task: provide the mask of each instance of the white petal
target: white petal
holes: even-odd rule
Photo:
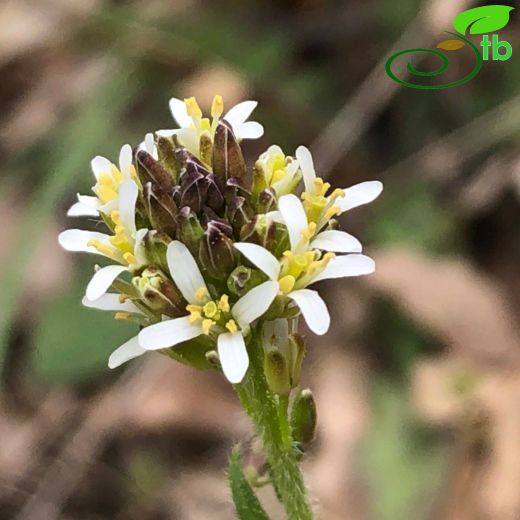
[[[141,355],[147,351],[139,346],[138,342],[137,337],[134,337],[114,351],[109,357],[108,364],[109,368],[113,369],[128,361]]]
[[[67,217],[98,217],[99,215],[98,210],[88,205],[86,205],[81,202],[77,202],[71,206],[67,212]]]
[[[93,301],[90,300],[86,297],[83,298],[82,303],[84,306],[89,308],[106,311],[121,312],[126,312],[134,314],[142,314],[142,311],[133,303],[129,299],[121,303],[119,294],[111,293],[107,293]]]
[[[109,236],[103,233],[74,229],[70,229],[61,233],[58,238],[59,243],[65,250],[75,252],[85,252],[97,254],[100,254],[98,250],[91,246],[87,246],[87,243],[91,240],[98,240],[105,244],[109,244]]]
[[[265,216],[275,222],[284,224],[285,223],[282,215],[280,211],[274,210],[276,211],[270,211],[265,214]]]
[[[326,279],[331,279],[364,275],[369,274],[375,271],[375,262],[370,257],[359,254],[351,254],[347,255],[339,256],[331,260],[322,272],[317,275],[313,280],[312,283]]]
[[[169,106],[173,117],[181,128],[187,127],[192,124],[192,120],[187,111],[186,105],[182,100],[175,98],[171,98],[169,102]]]
[[[337,230],[328,230],[320,233],[312,240],[310,247],[314,249],[319,249],[332,252],[351,253],[358,253],[362,251],[362,245],[356,237],[345,232]]]
[[[127,230],[132,234],[136,233],[135,216],[136,204],[139,190],[137,184],[132,180],[127,180],[120,184],[119,193],[119,211],[122,222]]]
[[[77,196],[78,201],[83,204],[87,206],[91,207],[95,209],[98,209],[100,205],[99,199],[95,196],[82,195],[78,193]]]
[[[301,171],[302,171],[305,188],[305,191],[311,194],[315,193],[315,187],[314,183],[316,176],[314,165],[311,153],[307,147],[303,146],[299,146],[296,151],[296,157],[299,163]]]
[[[188,316],[162,322],[146,327],[140,332],[138,337],[140,346],[147,350],[158,350],[171,347],[183,342],[194,338],[202,334],[203,332],[200,324],[192,324]]]
[[[101,174],[106,173],[110,173],[112,169],[112,164],[109,160],[102,156],[97,156],[92,159],[91,164],[91,168],[97,180]]]
[[[124,144],[120,151],[119,160],[120,171],[126,178],[130,178],[130,168],[132,164],[132,147],[128,144]]]
[[[165,137],[170,137],[177,134],[178,133],[180,129],[160,129],[162,130],[157,130],[155,133],[160,136]]]
[[[112,265],[101,268],[97,271],[92,278],[89,283],[86,290],[86,296],[88,300],[95,301],[107,292],[116,278],[122,273],[128,270],[126,267],[117,265]]]
[[[288,294],[288,297],[292,299],[298,306],[310,330],[319,335],[323,335],[328,331],[330,324],[330,316],[325,303],[316,291],[308,289],[299,289]]]
[[[383,184],[379,181],[367,181],[355,185],[349,188],[344,189],[345,194],[344,197],[339,198],[335,201],[334,205],[340,208],[342,212],[346,211],[351,209],[371,202],[377,198],[381,193],[383,189]]]
[[[239,251],[250,261],[267,275],[272,280],[277,280],[280,272],[280,264],[275,256],[262,246],[256,244],[239,242],[234,244],[234,247]]]
[[[241,327],[245,327],[249,325],[255,320],[266,312],[278,293],[279,289],[278,282],[272,281],[267,281],[252,289],[239,299],[230,311]]]
[[[258,103],[257,101],[243,101],[233,107],[225,114],[223,118],[230,123],[232,127],[238,126],[245,122],[249,117],[253,111],[256,107]]]
[[[288,231],[292,250],[296,251],[302,240],[302,233],[307,230],[308,226],[307,217],[303,207],[302,203],[298,197],[292,194],[281,196],[278,202],[278,207],[282,215],[283,219]]]
[[[249,364],[249,360],[243,336],[240,332],[235,333],[223,333],[218,336],[218,352],[221,365],[225,376],[233,385],[241,382],[247,371]]]
[[[235,135],[238,139],[256,139],[262,137],[264,133],[264,128],[260,123],[252,121],[248,121],[237,126],[233,128]]]
[[[171,276],[176,285],[186,300],[193,305],[202,303],[195,298],[195,293],[201,288],[205,288],[207,293],[207,288],[196,262],[186,246],[182,243],[178,241],[174,241],[169,244],[167,251],[167,261]]]

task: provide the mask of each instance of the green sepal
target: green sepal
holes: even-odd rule
[[[259,501],[244,474],[241,464],[241,459],[238,447],[234,447],[229,458],[229,481],[232,494],[233,500],[237,514],[238,520],[269,520],[269,518]]]

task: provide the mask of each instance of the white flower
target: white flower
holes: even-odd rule
[[[150,155],[156,160],[158,160],[158,151],[155,142],[153,133],[150,132],[145,135],[145,140],[140,143],[139,148],[145,151]]]
[[[94,301],[101,297],[110,287],[116,278],[125,271],[133,271],[146,264],[146,258],[143,241],[148,231],[147,229],[136,229],[135,218],[135,210],[139,188],[133,180],[126,180],[119,186],[118,205],[110,214],[110,219],[114,226],[114,236],[98,232],[75,229],[66,230],[60,234],[58,239],[61,246],[68,251],[93,253],[102,255],[115,261],[121,265],[110,265],[97,270],[87,287],[86,295],[89,300]]]
[[[236,243],[235,247],[248,259],[268,276],[272,280],[277,282],[280,293],[292,300],[299,308],[310,329],[318,335],[326,333],[330,324],[330,317],[325,303],[316,291],[305,288],[320,280],[368,274],[374,271],[375,265],[372,259],[360,253],[362,248],[360,242],[353,236],[341,231],[333,230],[324,231],[314,236],[317,224],[308,221],[301,201],[294,195],[285,195],[278,200],[280,214],[287,228],[292,249],[285,252],[280,262],[271,252],[259,245],[250,243]],[[353,253],[335,257],[334,252]],[[323,256],[318,250],[327,251]]]
[[[133,180],[138,183],[136,171],[132,163],[132,149],[129,144],[125,144],[120,150],[119,161],[119,168],[104,157],[100,156],[96,156],[91,162],[91,168],[96,180],[96,184],[92,189],[96,196],[90,196],[77,194],[78,202],[73,205],[68,211],[67,215],[71,217],[88,216],[99,216],[99,213],[110,214],[118,205],[119,191],[122,183],[128,180]]]
[[[255,164],[255,174],[263,177],[264,186],[273,188],[278,196],[284,195],[294,191],[301,178],[298,161],[291,157],[285,155],[282,150],[278,145],[272,145],[263,153],[259,157]]]
[[[296,157],[299,163],[303,176],[305,191],[302,195],[307,213],[310,219],[317,224],[318,231],[333,217],[353,208],[369,203],[376,199],[384,189],[381,181],[368,181],[357,184],[349,188],[335,190],[329,195],[325,195],[330,187],[330,183],[325,183],[321,178],[316,176],[312,156],[309,150],[304,146],[300,146],[296,151]]]
[[[174,282],[188,303],[187,310],[189,314],[183,317],[164,321],[144,328],[139,335],[139,345],[146,350],[158,350],[168,348],[206,333],[216,341],[221,365],[226,378],[232,383],[238,383],[243,379],[249,364],[244,338],[249,332],[250,324],[265,313],[278,293],[278,284],[270,281],[264,283],[252,289],[238,300],[234,305],[230,305],[226,293],[217,300],[212,300],[208,289],[193,257],[185,245],[178,241],[172,241],[168,247],[167,254],[168,265]]]
[[[157,134],[168,137],[176,135],[179,143],[185,147],[192,153],[199,157],[200,135],[207,134],[212,140],[219,120],[224,119],[230,124],[237,139],[255,139],[263,136],[263,128],[260,123],[247,120],[257,105],[257,101],[245,101],[233,106],[222,118],[223,108],[223,102],[221,96],[215,96],[211,109],[212,121],[204,117],[199,106],[194,98],[188,98],[183,101],[176,98],[171,98],[169,103],[171,112],[179,128],[171,130],[159,130]]]

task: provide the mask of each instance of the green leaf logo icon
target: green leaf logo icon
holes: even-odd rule
[[[510,17],[510,13],[514,8],[510,6],[500,5],[490,5],[470,9],[462,12],[455,19],[453,23],[455,29],[460,33],[465,35],[469,27],[469,34],[483,34],[497,31],[507,25]]]

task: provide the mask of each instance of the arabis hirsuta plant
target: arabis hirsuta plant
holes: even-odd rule
[[[95,181],[91,195],[80,195],[67,215],[98,220],[107,231],[72,229],[60,233],[59,242],[66,250],[93,253],[108,260],[103,267],[97,265],[82,302],[87,307],[116,313],[114,317],[137,323],[136,335],[111,353],[108,364],[112,368],[154,350],[198,369],[209,368],[219,370],[233,384],[264,445],[268,471],[248,483],[239,467],[230,468],[231,486],[239,517],[268,518],[249,486],[269,478],[290,520],[305,520],[314,518],[298,463],[315,428],[316,412],[311,390],[297,390],[305,347],[297,326],[301,315],[312,333],[323,335],[329,330],[330,318],[326,304],[312,284],[321,280],[364,275],[375,271],[374,261],[363,254],[360,240],[340,229],[337,218],[346,211],[374,200],[383,191],[380,181],[363,182],[349,188],[335,189],[316,175],[310,150],[300,145],[292,158],[276,145],[270,146],[249,169],[242,153],[241,140],[262,137],[263,126],[248,119],[258,103],[246,100],[225,112],[221,96],[214,96],[210,117],[205,117],[195,99],[170,99],[171,112],[179,127],[147,134],[143,142],[134,148],[126,143],[121,149],[117,165],[99,155],[90,162]],[[236,453],[231,459],[232,466],[240,463]],[[288,405],[294,391],[293,406]]]

